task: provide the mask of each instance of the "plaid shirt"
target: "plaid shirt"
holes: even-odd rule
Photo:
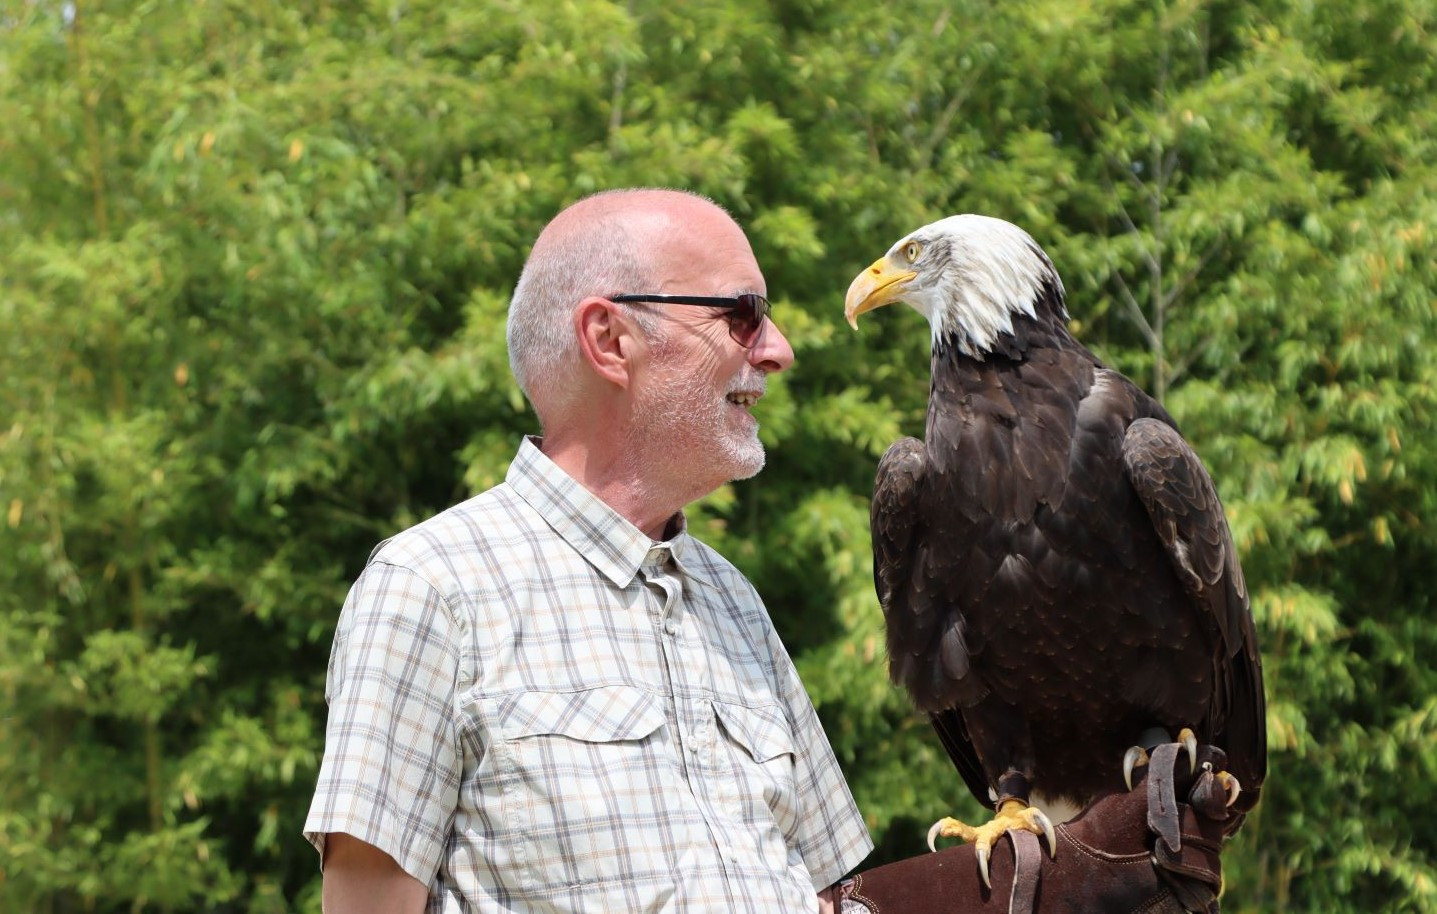
[[[381,544],[349,593],[335,636],[326,689],[329,712],[324,760],[304,832],[321,852],[326,832],[345,831],[389,853],[406,872],[430,886],[430,911],[812,911],[817,890],[835,882],[873,848],[819,720],[755,590],[733,566],[685,531],[657,544],[560,470],[526,439],[502,484]]]

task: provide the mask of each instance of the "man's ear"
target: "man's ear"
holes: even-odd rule
[[[622,388],[629,387],[636,338],[632,327],[617,304],[600,297],[585,298],[575,309],[573,319],[582,356],[598,376]]]

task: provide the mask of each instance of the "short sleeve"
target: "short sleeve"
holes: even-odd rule
[[[446,603],[433,587],[408,568],[377,561],[370,564],[354,584],[342,609],[333,645],[325,686],[329,706],[324,755],[313,800],[304,828],[306,837],[322,854],[326,834],[345,832],[390,854],[409,875],[430,886],[438,868],[457,803],[462,766],[455,697],[459,653],[457,633]]]
[[[793,833],[787,837],[790,845],[797,848],[810,872],[816,892],[834,884],[869,854],[874,845],[817,714],[792,662],[776,633],[771,633],[769,638],[779,680],[778,684],[792,724],[795,742],[796,776],[801,805]]]

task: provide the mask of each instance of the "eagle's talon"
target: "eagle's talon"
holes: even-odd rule
[[[1125,752],[1123,762],[1123,769],[1125,784],[1129,793],[1133,788],[1132,775],[1135,768],[1141,766],[1146,766],[1149,762],[1149,755],[1143,747],[1134,745]]]
[[[979,844],[976,849],[976,855],[981,879],[986,887],[991,890],[990,865],[991,852],[989,846],[984,844]]]
[[[1033,811],[1033,819],[1042,829],[1042,836],[1046,841],[1051,859],[1056,859],[1056,833],[1053,824],[1048,816],[1036,807]]]
[[[933,824],[930,828],[927,835],[927,841],[930,851],[937,852],[936,839],[940,837],[957,837],[967,843],[975,842],[978,837],[977,829],[951,817],[944,817]]]
[[[1195,732],[1189,728],[1184,727],[1179,732],[1177,741],[1186,749],[1189,760],[1189,772],[1196,772],[1197,768],[1198,741]]]
[[[1239,797],[1242,791],[1241,785],[1238,779],[1227,771],[1221,771],[1216,775],[1227,791],[1226,807],[1232,807]]]

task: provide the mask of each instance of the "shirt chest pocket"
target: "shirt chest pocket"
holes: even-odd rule
[[[492,822],[496,846],[512,848],[524,889],[545,892],[565,887],[669,876],[683,840],[671,840],[655,848],[655,830],[683,831],[668,803],[676,794],[665,714],[658,698],[643,690],[623,685],[566,692],[526,692],[483,701],[488,721],[494,782],[500,795],[502,814]]]
[[[557,736],[585,743],[609,743],[642,740],[663,726],[665,718],[656,698],[641,689],[623,686],[612,686],[567,692],[530,691],[495,701],[498,712],[496,719],[498,733],[506,742],[538,737]]]
[[[784,834],[791,834],[797,823],[797,795],[794,745],[787,717],[778,706],[751,707],[714,700],[714,710],[724,737],[718,744],[735,774],[727,799],[732,812],[757,825],[774,824]]]

